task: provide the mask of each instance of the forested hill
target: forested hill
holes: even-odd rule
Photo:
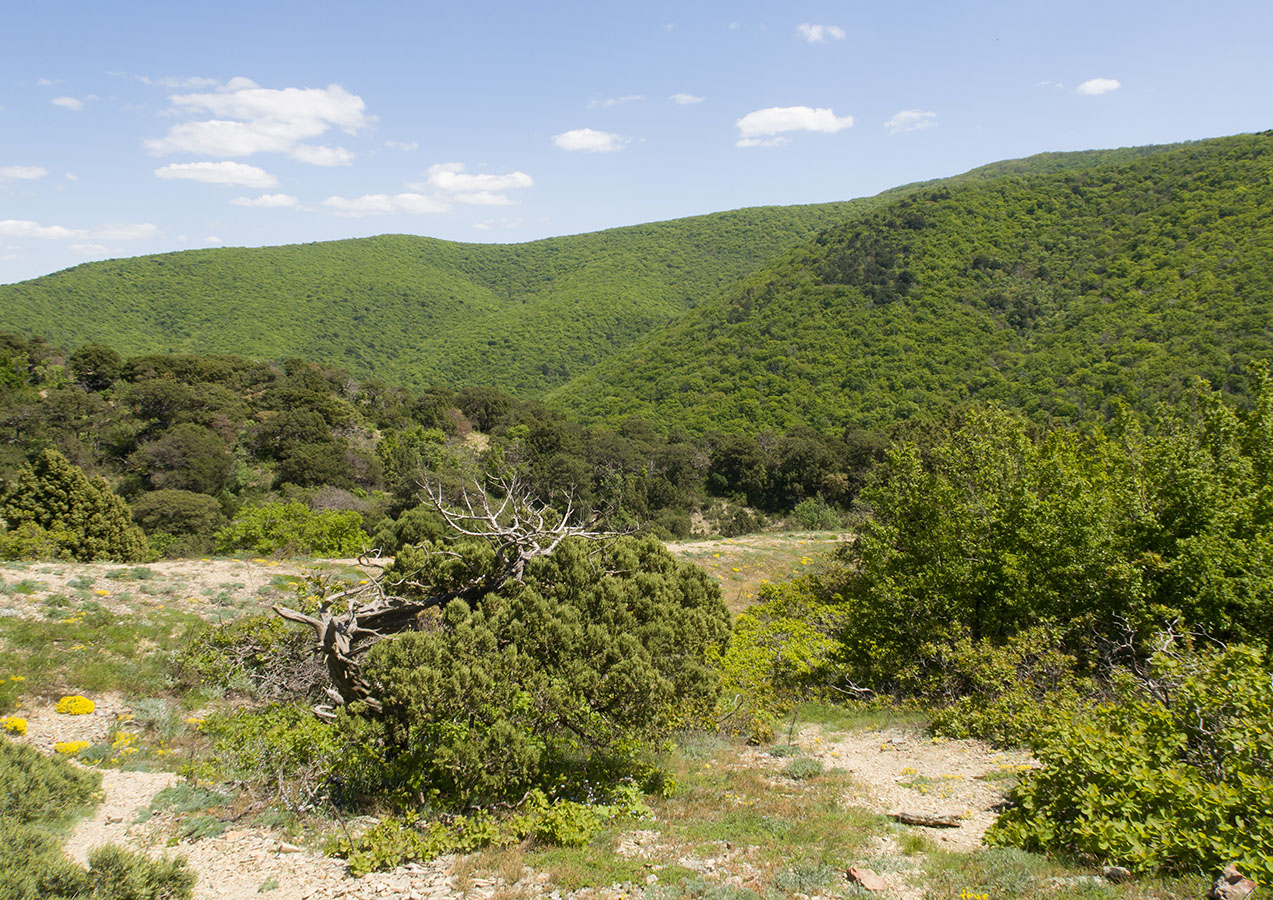
[[[228,353],[274,361],[296,356],[345,368],[357,377],[418,386],[490,384],[528,398],[539,395],[830,225],[879,200],[755,208],[515,245],[464,244],[403,235],[292,246],[199,250],[86,264],[27,282],[0,287],[0,329],[41,335],[71,349],[91,340],[112,345],[126,355],[160,352]]]
[[[548,398],[586,420],[617,420],[631,413],[701,431],[719,427],[746,431],[806,424],[827,432],[852,425],[881,426],[972,398],[1004,402],[1040,418],[1105,415],[1116,397],[1145,409],[1199,374],[1228,389],[1240,390],[1240,373],[1250,362],[1273,354],[1273,131],[1165,147],[1099,154],[1055,155],[992,166],[944,183],[931,183],[827,231],[565,386]]]

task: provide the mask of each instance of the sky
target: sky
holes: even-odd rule
[[[296,243],[406,232],[459,241],[518,242],[750,206],[843,200],[1032,153],[1174,142],[1273,128],[1273,4],[1266,2],[903,2],[467,2],[225,2],[201,4],[40,0],[0,8],[0,284],[22,280],[92,260],[198,248]]]

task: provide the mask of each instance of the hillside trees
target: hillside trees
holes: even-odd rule
[[[39,454],[21,470],[15,483],[9,487],[0,500],[0,511],[8,528],[7,543],[19,541],[28,546],[48,547],[53,555],[83,561],[111,560],[140,561],[146,556],[147,546],[144,534],[132,521],[127,505],[102,479],[90,477],[55,450],[47,449]]]

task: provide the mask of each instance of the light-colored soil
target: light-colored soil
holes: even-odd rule
[[[603,900],[630,896],[629,889],[616,886],[566,892],[555,889],[545,873],[524,869],[512,885],[496,877],[474,877],[466,872],[463,858],[445,857],[355,879],[349,876],[342,861],[324,856],[319,849],[294,845],[278,832],[258,827],[235,827],[215,837],[174,842],[174,822],[168,815],[146,815],[154,795],[179,779],[172,774],[105,771],[103,783],[105,798],[91,819],[81,822],[67,842],[67,853],[82,863],[92,848],[111,841],[156,855],[183,855],[198,876],[195,900],[232,900],[265,896],[273,900],[378,900],[390,898],[497,900],[504,897]],[[888,814],[899,812],[962,815],[960,827],[948,829],[918,829],[944,850],[969,851],[978,848],[1011,775],[1032,762],[1026,754],[996,752],[977,741],[935,741],[914,730],[894,729],[825,733],[819,726],[806,726],[795,739],[806,755],[852,774],[854,786],[844,798],[845,804]],[[743,886],[754,882],[760,870],[755,859],[759,849],[717,840],[677,859],[677,864],[715,882]],[[845,863],[867,867],[881,876],[889,888],[881,896],[901,900],[921,900],[925,893],[917,860],[901,853],[891,833],[875,837],[862,859]],[[623,856],[652,859],[666,856],[657,830],[636,830],[621,837],[614,851]],[[761,748],[742,749],[734,765],[771,772],[776,782],[790,758],[776,758]],[[662,865],[650,867],[655,882]]]
[[[963,851],[976,849],[996,816],[995,808],[1002,802],[1014,775],[1032,766],[1032,759],[1026,751],[997,751],[980,741],[931,738],[918,731],[903,729],[870,730],[826,735],[817,727],[803,728],[798,743],[807,754],[821,761],[827,769],[841,768],[853,776],[855,789],[844,801],[887,815],[902,813],[959,817],[960,825],[954,828],[923,828],[922,832],[944,849]],[[749,749],[743,755],[748,764],[778,772],[791,760],[774,758],[763,750]]]

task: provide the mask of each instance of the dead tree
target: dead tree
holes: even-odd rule
[[[424,483],[424,495],[458,536],[487,541],[495,551],[494,560],[488,569],[468,582],[445,590],[407,579],[393,581],[383,572],[365,583],[326,595],[313,615],[274,604],[273,611],[283,618],[312,627],[331,682],[326,692],[333,702],[313,708],[322,719],[334,719],[336,706],[361,701],[376,712],[382,708],[360,671],[360,658],[381,638],[419,628],[423,613],[442,608],[453,599],[463,599],[473,605],[511,581],[522,582],[529,561],[550,554],[568,537],[603,539],[615,533],[595,530],[596,519],[578,523],[572,497],[568,499],[564,515],[533,499],[516,478],[492,480],[492,485],[503,497],[493,503],[491,493],[478,485],[462,490],[460,504],[448,504],[439,486]],[[431,552],[459,559],[457,552],[438,548]]]

